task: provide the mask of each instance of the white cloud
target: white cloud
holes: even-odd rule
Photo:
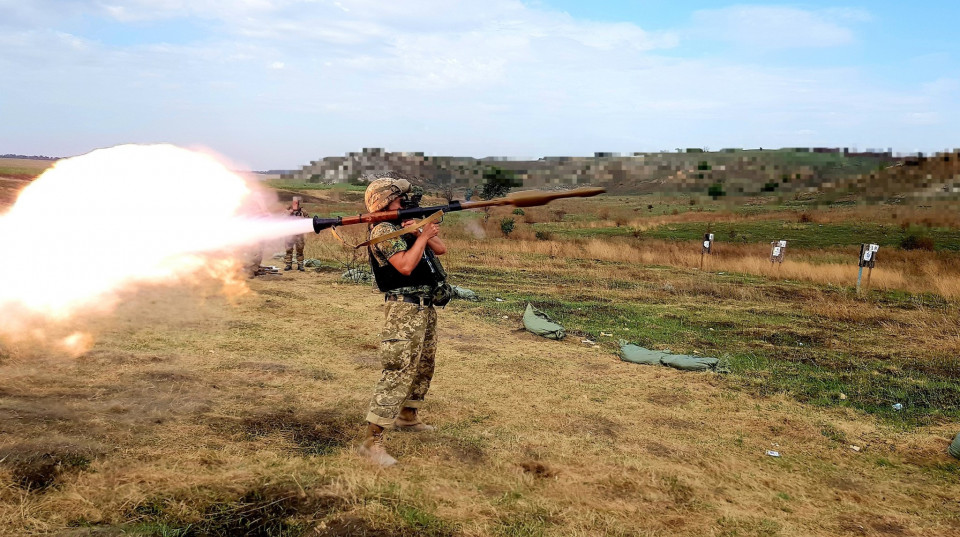
[[[125,22],[176,18],[195,16],[219,19],[233,16],[249,17],[270,12],[300,2],[288,0],[125,0],[121,3],[101,0],[87,0],[79,3],[88,3],[114,19]]]
[[[186,44],[113,45],[97,36],[72,34],[38,24],[0,33],[0,70],[19,73],[15,80],[0,80],[6,127],[0,127],[0,146],[14,152],[31,152],[23,143],[62,144],[32,152],[66,154],[121,142],[166,140],[181,143],[204,143],[262,168],[292,166],[309,158],[372,146],[437,153],[484,155],[589,154],[597,150],[620,151],[708,145],[712,147],[799,145],[798,139],[824,145],[845,145],[865,132],[878,137],[875,146],[896,145],[885,133],[907,136],[934,110],[949,121],[956,81],[931,77],[928,84],[885,89],[858,69],[790,68],[742,63],[735,57],[681,58],[671,49],[683,39],[701,39],[696,32],[650,32],[635,24],[587,21],[509,0],[392,2],[365,0],[289,0],[230,2],[225,0],[142,0],[122,3],[119,20],[163,20],[166,26],[197,17],[210,21],[211,33]],[[725,24],[711,36],[774,47],[839,45],[853,40],[852,32],[841,24],[865,20],[866,13],[740,6],[694,14],[697,27]],[[111,4],[91,0],[84,5],[89,15],[108,13]],[[48,20],[56,20],[59,12],[42,0]]]
[[[942,77],[930,82],[922,84],[921,86],[924,92],[931,95],[942,96],[948,96],[957,92],[960,88],[960,79]]]
[[[700,10],[693,13],[693,26],[689,37],[701,36],[753,47],[761,47],[770,49],[846,46],[855,41],[853,31],[841,22],[861,22],[869,19],[869,14],[863,11],[848,9],[833,9],[814,11],[782,6],[739,5],[718,9]]]
[[[904,123],[915,125],[933,125],[943,122],[939,114],[935,112],[926,111],[924,112],[913,112],[904,114],[903,119]]]

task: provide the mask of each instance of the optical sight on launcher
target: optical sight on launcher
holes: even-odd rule
[[[401,198],[401,208],[404,209],[419,208],[423,195],[423,191],[421,187],[413,187],[410,193],[404,194]]]
[[[526,191],[516,192],[502,198],[480,201],[454,201],[447,205],[428,207],[419,207],[422,192],[409,197],[403,209],[360,214],[355,216],[323,218],[316,215],[313,219],[313,226],[316,233],[328,228],[365,223],[394,222],[401,222],[412,219],[421,219],[438,212],[443,213],[494,206],[502,206],[529,207],[545,205],[551,201],[558,199],[577,197],[591,197],[607,192],[603,187],[585,187],[567,191],[556,192]]]

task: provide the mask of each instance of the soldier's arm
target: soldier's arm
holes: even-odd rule
[[[436,255],[443,255],[448,251],[445,245],[438,235],[428,240],[428,245],[434,253]]]
[[[388,262],[399,272],[404,275],[410,275],[421,259],[430,239],[435,237],[439,231],[439,225],[432,223],[424,227],[414,243],[409,249],[396,253],[389,257]]]
[[[427,244],[431,249],[435,255],[442,255],[446,253],[447,249],[444,242],[440,238],[438,234],[437,236],[430,238]],[[407,226],[413,223],[415,220],[407,220],[401,225]],[[412,233],[418,237],[421,234],[416,230]]]

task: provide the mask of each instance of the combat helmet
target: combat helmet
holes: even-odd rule
[[[366,207],[369,212],[375,212],[384,210],[393,200],[399,198],[411,190],[411,183],[405,179],[384,177],[373,180],[366,189],[364,199]]]

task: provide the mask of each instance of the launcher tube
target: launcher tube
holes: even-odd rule
[[[524,191],[512,194],[507,197],[481,201],[454,201],[447,205],[428,207],[419,207],[361,214],[353,216],[323,218],[313,217],[313,226],[316,234],[327,228],[367,223],[376,223],[388,221],[399,222],[411,219],[422,219],[438,211],[449,212],[493,206],[499,206],[510,205],[518,207],[528,207],[544,205],[556,199],[575,197],[591,197],[605,192],[604,188],[580,188],[569,191],[559,192]]]

